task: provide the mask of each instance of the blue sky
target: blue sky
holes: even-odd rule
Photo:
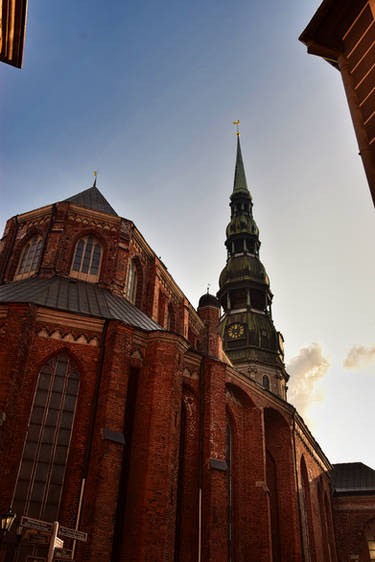
[[[209,284],[215,293],[219,274],[225,264],[224,231],[229,218],[229,195],[232,190],[236,141],[232,121],[240,118],[242,148],[249,186],[254,200],[254,215],[260,229],[261,257],[270,277],[274,298],[273,310],[276,327],[284,333],[287,362],[295,369],[289,387],[311,429],[332,462],[360,460],[375,468],[375,454],[367,444],[373,437],[372,397],[375,390],[373,281],[375,276],[373,249],[375,226],[373,210],[339,74],[324,61],[308,55],[298,37],[319,5],[318,1],[283,0],[264,3],[212,1],[88,1],[56,3],[38,0],[29,3],[23,70],[0,66],[0,153],[1,229],[8,217],[67,197],[92,185],[94,170],[98,169],[98,186],[119,214],[134,221],[194,305]],[[362,346],[364,359],[344,368],[345,358],[354,346]],[[308,399],[301,399],[301,387]]]

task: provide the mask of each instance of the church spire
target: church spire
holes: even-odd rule
[[[283,399],[286,397],[286,383],[288,378],[283,361],[282,337],[276,330],[273,323],[271,310],[272,296],[269,279],[265,269],[259,258],[260,241],[258,228],[254,219],[252,209],[253,203],[247,184],[239,137],[237,133],[237,151],[233,191],[230,197],[231,218],[226,230],[227,262],[220,276],[217,297],[225,312],[220,321],[220,332],[223,342],[223,349],[234,366]]]
[[[239,135],[237,135],[237,150],[235,170],[233,192],[232,196],[238,193],[244,194],[245,193],[251,196],[248,189],[245,171],[243,161]]]

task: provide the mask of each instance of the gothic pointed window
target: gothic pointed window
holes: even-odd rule
[[[42,236],[35,236],[29,240],[23,249],[20,258],[14,279],[17,280],[23,279],[31,276],[35,274],[39,265],[42,247]]]
[[[13,504],[17,513],[48,521],[53,521],[57,519],[67,460],[79,387],[79,376],[74,366],[66,354],[61,354],[46,363],[40,370],[29,422],[28,429],[18,475]]]
[[[97,240],[91,236],[87,236],[78,240],[75,249],[70,274],[73,277],[91,282],[95,282],[99,280],[101,262],[102,258],[102,250],[101,246]]]
[[[131,260],[129,267],[127,283],[126,293],[129,300],[134,304],[136,303],[137,287],[137,269],[134,260]]]

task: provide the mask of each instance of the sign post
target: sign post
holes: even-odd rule
[[[53,527],[52,532],[50,538],[49,549],[48,553],[47,562],[53,562],[55,552],[55,548],[62,549],[64,545],[64,541],[61,539],[57,537],[58,532],[59,528],[59,524],[56,520],[53,524]]]

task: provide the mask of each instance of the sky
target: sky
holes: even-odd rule
[[[254,216],[260,230],[261,258],[272,283],[274,324],[284,335],[290,399],[297,407],[331,462],[363,462],[375,469],[375,450],[373,443],[375,380],[374,248],[375,228],[374,212],[339,73],[323,60],[308,54],[298,38],[321,2],[314,0],[271,0],[267,2],[208,0],[162,0],[110,0],[106,3],[93,0],[55,2],[36,0],[29,2],[23,69],[0,65],[0,230],[11,216],[64,199],[92,185],[94,169],[98,171],[98,187],[121,217],[131,218],[195,307],[209,284],[211,293],[217,292],[219,275],[225,264],[225,228],[229,220],[229,198],[233,185],[236,143],[233,121],[240,119],[241,142],[248,183],[254,201]]]

